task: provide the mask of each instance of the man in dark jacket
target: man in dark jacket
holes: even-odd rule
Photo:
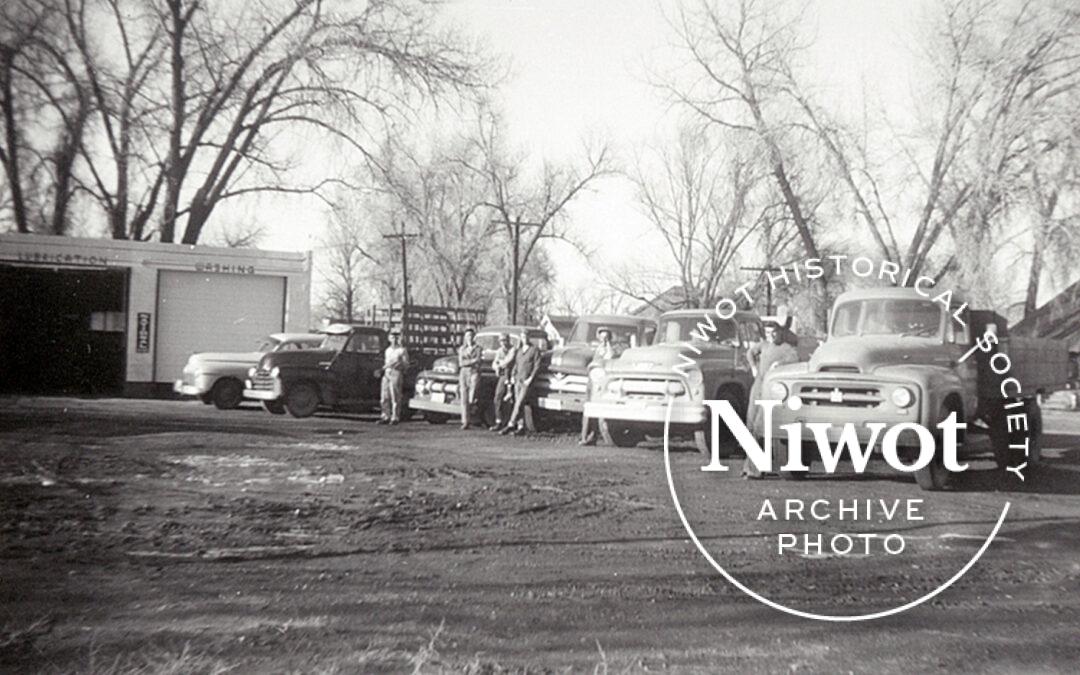
[[[507,425],[500,433],[504,435],[514,432],[517,436],[525,433],[524,425],[523,409],[529,389],[541,365],[541,351],[537,346],[529,342],[527,334],[523,331],[520,336],[518,352],[515,359],[513,377],[515,401],[512,413]]]

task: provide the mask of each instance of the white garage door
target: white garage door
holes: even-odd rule
[[[260,337],[283,330],[286,277],[233,275],[162,271],[159,275],[155,376],[156,382],[170,382],[178,378],[189,356],[198,352],[242,352],[254,350]]]

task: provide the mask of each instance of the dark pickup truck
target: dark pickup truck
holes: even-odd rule
[[[388,343],[387,331],[377,327],[334,324],[320,330],[327,336],[319,349],[268,353],[249,371],[244,392],[244,397],[261,401],[265,409],[273,414],[288,414],[298,418],[312,416],[321,406],[346,410],[369,410],[379,405],[383,355]],[[423,363],[413,362],[405,376],[404,401],[412,396],[416,376],[424,367]]]

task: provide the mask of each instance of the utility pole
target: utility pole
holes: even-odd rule
[[[764,267],[744,266],[739,269],[746,271],[753,271],[761,273],[772,272],[777,272],[781,271],[781,268],[773,266]],[[770,282],[766,284],[766,315],[772,315],[772,283]]]
[[[406,232],[404,220],[400,224],[400,231],[396,233],[387,235],[383,235],[383,239],[397,239],[400,243],[400,250],[402,266],[402,309],[401,313],[402,341],[404,343],[406,339],[404,332],[405,322],[405,316],[409,302],[408,268],[407,261],[407,240],[420,237],[419,233],[412,233]],[[392,307],[388,318],[389,318],[392,325]]]
[[[506,226],[510,228],[512,243],[512,273],[511,324],[517,324],[519,297],[519,289],[521,269],[520,260],[520,233],[522,227],[535,227],[542,228],[544,223],[526,222],[517,217],[513,222],[502,220],[493,220],[492,223]]]

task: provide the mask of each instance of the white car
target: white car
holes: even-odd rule
[[[205,404],[213,403],[218,409],[234,409],[243,401],[244,379],[249,369],[257,364],[264,354],[271,352],[311,349],[319,347],[326,336],[320,334],[298,333],[275,333],[261,340],[257,349],[251,352],[225,353],[208,352],[193,354],[188,360],[182,372],[182,377],[174,382],[174,391],[180,395],[197,397]]]

